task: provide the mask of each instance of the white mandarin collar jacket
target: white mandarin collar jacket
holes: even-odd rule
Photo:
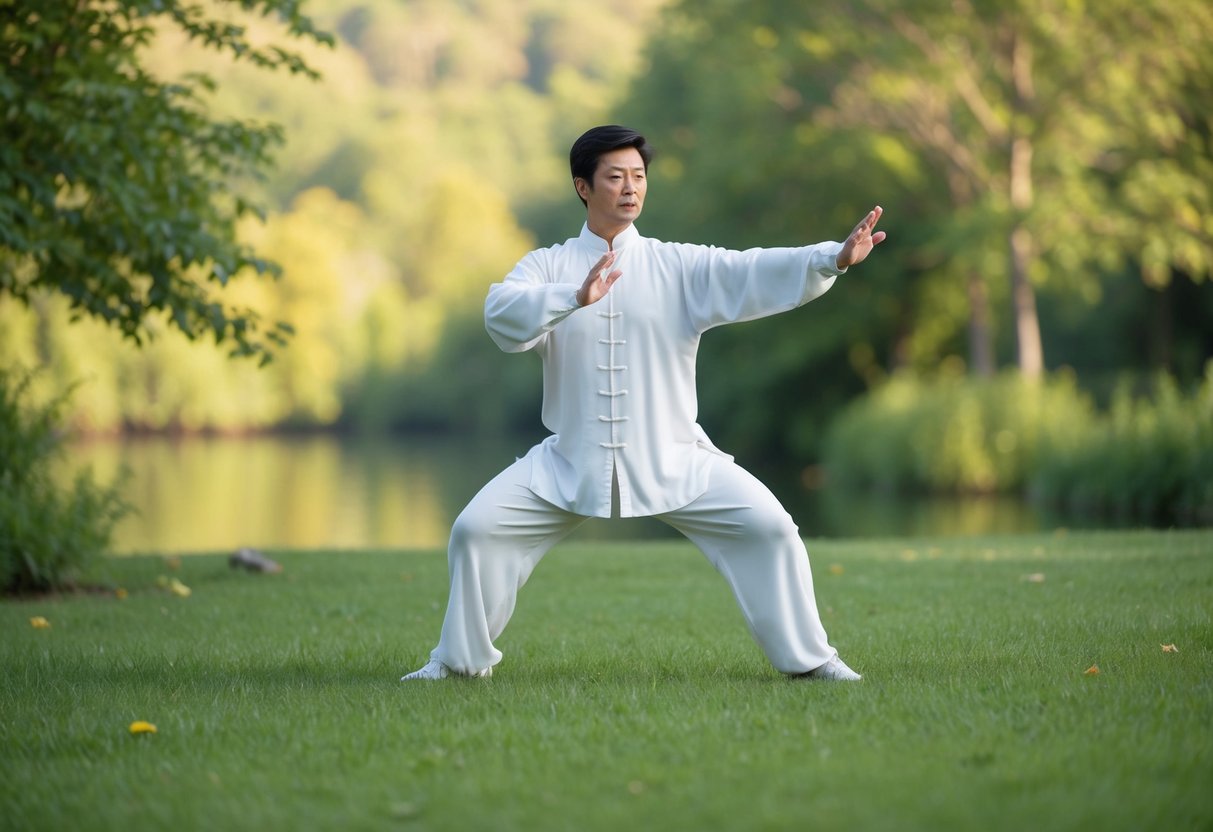
[[[824,294],[842,271],[835,267],[841,243],[828,242],[806,247],[739,250],[665,242],[642,237],[633,225],[617,235],[612,245],[619,253],[612,267],[623,274],[600,302],[581,308],[574,297],[592,268],[610,246],[586,227],[577,238],[527,254],[503,280],[490,288],[485,307],[486,329],[504,352],[537,351],[542,358],[544,386],[542,421],[553,434],[531,450],[531,489],[540,497],[568,511],[589,516],[610,517],[613,477],[617,477],[620,515],[626,517],[660,514],[686,505],[705,493],[712,455],[722,455],[697,423],[696,356],[702,333],[718,325],[749,320],[793,309]]]

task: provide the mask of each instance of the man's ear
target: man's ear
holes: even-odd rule
[[[589,182],[585,179],[581,177],[576,177],[574,180],[574,185],[577,193],[582,199],[586,199],[591,192],[592,194],[592,188]]]

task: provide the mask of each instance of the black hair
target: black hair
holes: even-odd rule
[[[654,154],[653,148],[641,134],[629,128],[616,125],[606,125],[592,128],[581,135],[574,143],[570,151],[570,171],[573,179],[583,178],[592,188],[594,174],[602,155],[611,151],[633,146],[641,155],[646,171]]]

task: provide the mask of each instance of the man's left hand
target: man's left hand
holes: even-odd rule
[[[884,211],[880,206],[876,206],[854,229],[843,244],[843,248],[836,257],[837,268],[843,270],[864,260],[875,246],[883,241],[886,237],[886,232],[873,230]]]

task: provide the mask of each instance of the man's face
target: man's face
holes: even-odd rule
[[[600,157],[594,175],[592,188],[582,178],[576,181],[577,191],[587,203],[588,222],[594,228],[623,227],[635,221],[641,212],[647,187],[646,173],[643,160],[638,150],[632,146],[605,153]]]

